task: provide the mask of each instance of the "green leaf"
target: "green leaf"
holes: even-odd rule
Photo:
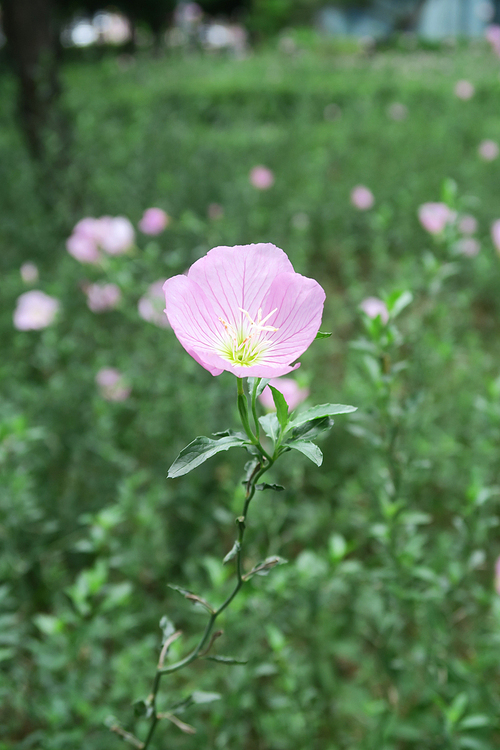
[[[263,429],[265,433],[273,442],[275,444],[279,434],[279,424],[277,416],[275,413],[270,413],[263,416],[259,417],[259,422]]]
[[[159,625],[162,632],[163,637],[162,644],[175,632],[175,627],[171,620],[165,615],[161,619]]]
[[[315,339],[322,339],[331,337],[332,333],[330,332],[324,332],[318,331],[318,332],[315,337]]]
[[[296,441],[290,441],[286,443],[286,446],[296,450],[300,452],[312,461],[318,466],[321,466],[323,459],[323,455],[319,447],[311,442],[298,440]]]
[[[460,720],[464,713],[467,707],[469,700],[467,693],[463,692],[457,694],[449,707],[446,712],[446,717],[449,724],[453,727]]]
[[[290,435],[291,439],[305,439],[309,440],[316,437],[320,434],[329,430],[334,426],[334,420],[330,417],[322,417],[308,421],[299,427],[292,429]]]
[[[235,558],[241,548],[240,542],[237,540],[234,544],[232,548],[223,559],[223,564],[225,564]]]
[[[180,586],[173,584],[167,584],[169,588],[178,592],[185,598],[193,602],[202,605],[205,609],[211,613],[214,611],[210,604],[201,597],[197,595],[193,592]]]
[[[248,580],[255,575],[264,576],[268,574],[270,570],[278,565],[286,564],[288,561],[284,558],[277,556],[272,556],[267,558],[263,561],[259,563],[243,576],[243,580]]]
[[[148,702],[143,699],[139,699],[133,703],[133,711],[135,716],[138,717],[144,716],[149,718],[152,713],[152,707]]]
[[[392,293],[387,300],[387,306],[391,318],[397,317],[402,311],[405,308],[412,302],[413,296],[411,292],[407,290]]]
[[[486,715],[470,715],[465,718],[460,722],[459,727],[461,730],[464,729],[483,728],[482,727],[490,726],[492,722],[490,718]]]
[[[356,411],[357,407],[339,404],[323,404],[311,408],[297,415],[289,424],[287,430],[299,427],[309,421],[315,419],[344,413],[348,413]]]
[[[287,424],[289,420],[288,405],[283,395],[279,390],[272,386],[269,387],[272,393],[273,398],[276,408],[277,417],[282,429],[285,430]]]
[[[248,663],[248,660],[242,660],[231,657],[220,655],[213,655],[209,656],[202,657],[206,660],[209,660],[230,665],[236,665],[238,664],[243,665]]]
[[[268,384],[270,379],[261,378],[257,378],[249,377],[248,380],[248,386],[250,394],[252,394],[255,383],[256,380],[260,381],[257,386],[256,394],[257,398],[263,391]]]
[[[256,490],[262,491],[270,489],[271,490],[277,491],[279,492],[284,490],[285,489],[282,485],[274,484],[262,483],[255,486]]]
[[[221,695],[217,693],[211,692],[198,691],[194,691],[190,697],[191,701],[197,704],[201,704],[206,703],[213,702],[221,699]]]
[[[230,435],[213,439],[202,436],[198,437],[182,450],[169,469],[167,478],[175,478],[186,474],[213,456],[222,451],[226,451],[230,448],[235,447],[244,447],[247,441],[237,435]]]

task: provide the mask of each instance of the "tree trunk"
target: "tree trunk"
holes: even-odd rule
[[[2,4],[4,28],[7,40],[8,49],[19,83],[19,113],[30,151],[35,158],[40,159],[44,152],[44,143],[43,132],[50,122],[54,105],[60,93],[60,89],[57,72],[57,55],[58,45],[53,0],[4,0]]]

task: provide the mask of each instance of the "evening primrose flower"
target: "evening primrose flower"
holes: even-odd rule
[[[228,370],[238,377],[279,377],[297,368],[299,364],[292,364],[311,344],[319,330],[325,297],[324,291],[316,281],[295,273],[292,265],[284,252],[269,242],[231,247],[217,247],[193,264],[186,275],[179,275],[167,280],[163,287],[166,300],[166,315],[180,343],[191,356],[214,376]]]
[[[438,202],[429,202],[421,205],[418,210],[418,218],[423,228],[430,233],[434,235],[438,235],[442,233],[447,225],[453,222],[456,218],[456,213],[445,204]]]
[[[379,316],[384,324],[388,323],[389,317],[389,313],[386,304],[381,299],[374,297],[369,297],[361,302],[360,307],[363,312],[370,318],[374,319]]]
[[[352,190],[350,196],[351,204],[360,211],[368,210],[373,207],[375,201],[374,196],[370,189],[363,185],[357,185]]]
[[[153,207],[146,210],[145,211],[139,223],[139,228],[144,234],[153,235],[158,235],[168,226],[170,219],[166,212],[159,208]]]
[[[60,306],[59,301],[55,298],[50,296],[39,290],[31,290],[20,295],[17,301],[16,308],[13,315],[13,319],[14,327],[18,330],[39,330],[47,327],[54,321]]]

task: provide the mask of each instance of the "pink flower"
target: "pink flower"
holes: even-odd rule
[[[126,217],[113,217],[105,216],[100,219],[99,232],[99,243],[103,250],[111,255],[119,255],[128,251],[134,243],[135,233],[132,225]]]
[[[145,295],[141,297],[138,303],[138,311],[140,316],[145,320],[159,327],[169,328],[169,323],[164,311],[164,307],[163,280],[160,280],[150,285]]]
[[[452,211],[446,204],[435,202],[436,203],[429,202],[421,205],[418,210],[418,216],[421,224],[425,230],[434,235],[438,235],[443,232],[447,224],[452,223],[456,217],[456,212]]]
[[[384,325],[389,321],[389,313],[386,304],[381,299],[374,297],[367,297],[360,305],[361,310],[370,318],[374,319],[379,315]]]
[[[290,411],[292,411],[309,396],[309,389],[305,388],[301,388],[295,380],[291,378],[284,377],[282,378],[272,378],[268,384],[280,391],[283,395],[288,405]],[[264,407],[269,410],[274,410],[276,409],[270,388],[266,386],[259,398]]]
[[[73,230],[73,234],[86,237],[93,240],[97,243],[99,242],[101,234],[101,220],[91,217],[85,217],[77,222]]]
[[[22,264],[20,268],[20,274],[22,279],[24,283],[28,284],[36,282],[38,279],[39,275],[37,266],[31,262],[27,262]]]
[[[259,190],[268,190],[274,183],[275,179],[272,171],[264,166],[258,165],[251,170],[249,178],[252,185]]]
[[[291,365],[311,344],[319,329],[325,297],[325,293],[318,283],[295,272],[285,253],[270,243],[261,243],[244,246],[216,247],[190,267],[187,276],[179,275],[165,281],[166,312],[170,323],[181,344],[192,357],[213,375],[220,375],[225,369],[239,377],[276,377],[287,374],[300,365]]]
[[[53,321],[59,309],[60,305],[59,301],[41,291],[36,290],[32,290],[22,294],[18,299],[14,313],[13,318],[14,327],[19,330],[37,330],[42,329],[50,325]]]
[[[457,97],[463,100],[468,100],[475,94],[475,89],[473,85],[470,81],[464,80],[460,80],[456,83],[454,91]]]
[[[82,263],[97,264],[101,261],[101,254],[94,239],[93,239],[83,234],[75,233],[70,236],[66,242],[66,247],[70,255],[71,255],[77,260]]]
[[[100,313],[114,308],[119,304],[121,297],[121,293],[119,287],[112,283],[104,284],[94,283],[86,287],[85,292],[87,296],[87,303],[90,310],[95,313]]]
[[[477,221],[475,217],[471,215],[463,215],[459,220],[458,224],[458,228],[461,233],[465,235],[470,235],[474,234],[477,230],[478,225]]]
[[[486,28],[485,36],[486,40],[490,43],[493,50],[496,55],[500,57],[500,25],[496,24],[492,24]]]
[[[359,185],[353,188],[350,195],[351,204],[360,211],[368,210],[373,207],[375,200],[371,190],[365,186]]]
[[[124,254],[134,243],[135,235],[132,225],[126,217],[115,217],[105,216],[98,219],[87,217],[79,221],[75,226],[72,234],[68,239],[66,243],[67,250],[74,258],[83,263],[97,264],[103,259],[99,248],[112,255]]]
[[[492,140],[486,139],[481,142],[478,148],[478,152],[481,158],[486,161],[492,161],[496,159],[499,155],[500,150],[498,144]]]
[[[456,251],[460,254],[464,255],[467,257],[475,257],[479,253],[480,249],[480,244],[478,240],[472,237],[462,237],[456,244]]]
[[[129,396],[131,392],[131,388],[127,383],[121,372],[114,368],[102,368],[96,375],[95,380],[99,388],[100,394],[105,400],[118,402],[126,400]]]
[[[170,220],[169,216],[161,208],[152,208],[146,209],[138,225],[140,230],[145,234],[151,235],[155,235],[159,234],[167,227]]]
[[[218,220],[224,216],[224,210],[222,206],[216,203],[211,203],[208,207],[207,213],[210,220]]]
[[[494,246],[498,253],[500,253],[500,220],[497,220],[492,224],[491,229],[491,233]]]

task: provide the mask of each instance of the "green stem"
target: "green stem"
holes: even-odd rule
[[[256,401],[257,389],[260,382],[262,378],[255,378],[254,385],[252,390],[251,399],[251,406],[253,418],[255,426],[257,440],[260,441],[260,426],[258,420],[256,406]]]
[[[237,399],[238,409],[242,423],[244,429],[251,442],[256,446],[259,442],[258,437],[253,432],[250,426],[248,412],[248,403],[243,384],[243,379],[237,377]]]
[[[255,405],[256,391],[255,385],[252,394],[252,412],[257,430],[257,436],[251,431],[248,419],[248,406],[241,379],[237,379],[238,387],[238,406],[244,429],[249,437],[260,453],[260,459],[247,481],[245,497],[242,514],[236,520],[238,528],[238,546],[235,563],[236,571],[236,582],[231,592],[225,600],[216,610],[211,613],[200,640],[196,646],[186,657],[171,665],[163,667],[163,659],[167,652],[166,643],[160,659],[154,679],[151,694],[148,700],[151,711],[151,721],[146,739],[142,746],[144,750],[148,750],[159,720],[156,708],[156,699],[162,676],[179,670],[196,660],[208,642],[215,623],[220,614],[227,608],[236,596],[245,581],[243,567],[243,543],[249,506],[255,494],[258,481],[271,467],[275,460],[262,448],[258,435],[258,423]]]

